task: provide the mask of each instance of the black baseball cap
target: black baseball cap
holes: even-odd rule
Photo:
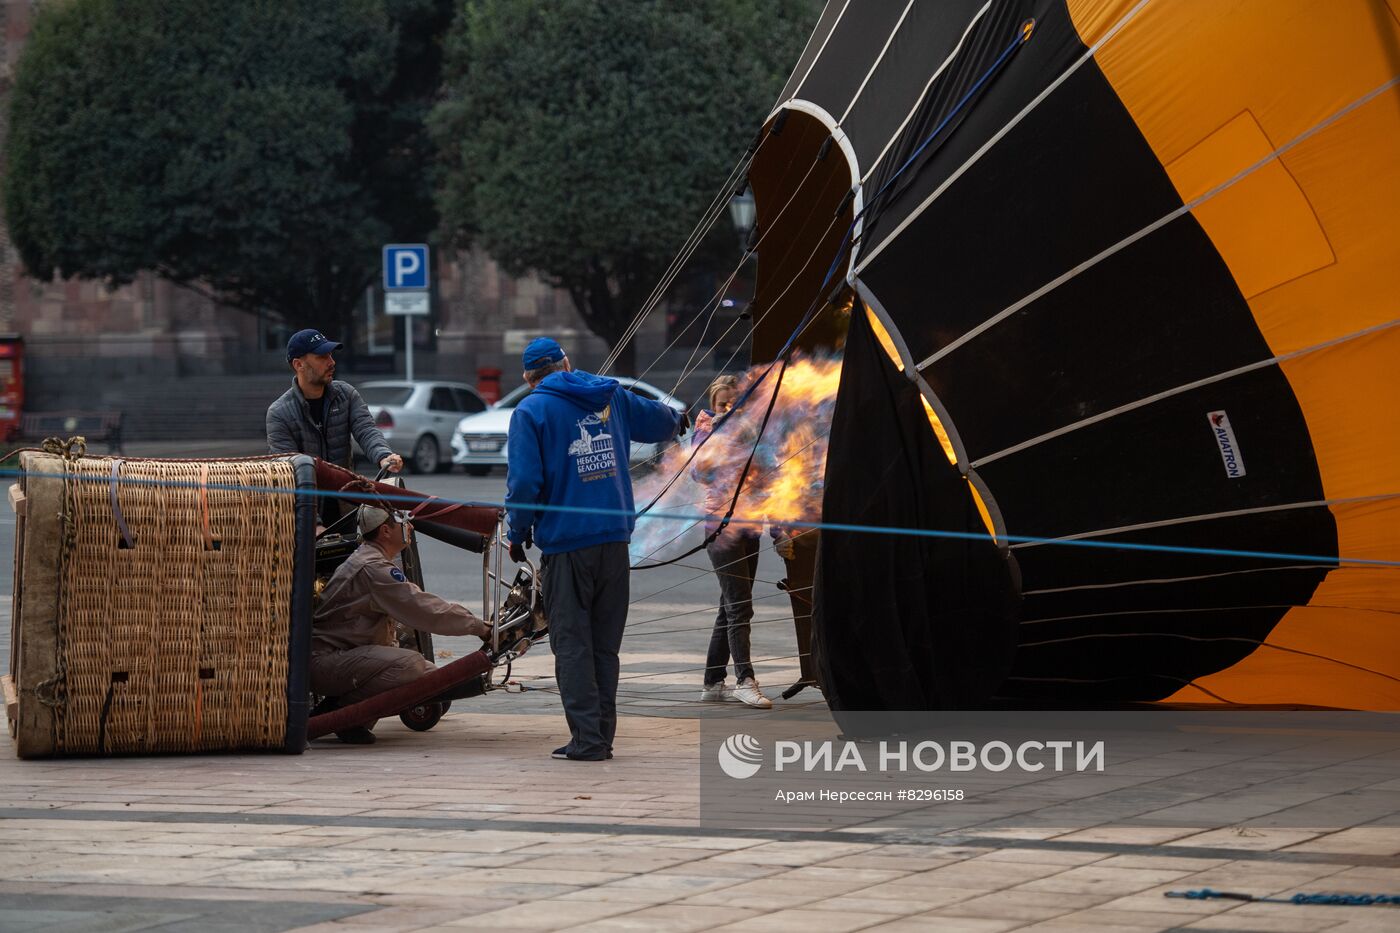
[[[307,354],[328,354],[343,347],[343,344],[330,340],[319,331],[314,329],[304,329],[293,335],[288,342],[287,349],[287,357],[289,361]]]

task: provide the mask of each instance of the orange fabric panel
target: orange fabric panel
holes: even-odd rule
[[[1243,295],[1247,298],[1332,263],[1335,257],[1306,197],[1282,163],[1275,158],[1194,209],[1195,216],[1225,258]],[[1245,111],[1166,167],[1173,182],[1185,202],[1208,193],[1223,175],[1228,178],[1247,170],[1270,155],[1274,148],[1250,113]]]
[[[1281,364],[1306,417],[1327,499],[1331,500],[1400,493],[1400,349],[1400,327],[1394,327],[1286,361]],[[1333,510],[1338,518],[1341,556],[1356,556],[1346,547],[1347,533],[1345,526],[1352,513]],[[1400,549],[1393,549],[1385,559],[1400,560]]]
[[[1289,611],[1266,641],[1293,651],[1262,647],[1227,670],[1196,679],[1195,683],[1231,704],[1291,704],[1377,710],[1400,710],[1400,680],[1394,676],[1396,617],[1390,613],[1353,609],[1307,606]],[[1162,701],[1169,703],[1210,703],[1213,698],[1189,685]]]

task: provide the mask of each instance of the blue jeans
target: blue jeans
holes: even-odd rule
[[[740,681],[754,677],[750,651],[750,625],[753,614],[752,593],[759,555],[759,539],[727,529],[707,547],[707,552],[716,570],[721,590],[721,601],[709,646],[704,682],[707,686],[721,683],[725,680],[727,665],[732,655],[736,678]]]

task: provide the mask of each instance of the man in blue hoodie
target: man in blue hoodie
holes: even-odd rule
[[[635,520],[628,456],[631,442],[661,442],[682,433],[689,419],[664,404],[639,397],[612,379],[574,370],[561,346],[552,338],[540,337],[530,343],[523,354],[524,378],[533,390],[512,413],[508,436],[507,518],[511,557],[519,563],[532,539],[542,552],[543,587],[558,685],[571,735],[570,743],[554,751],[554,758],[595,761],[611,758],[615,729],[620,646],[629,600],[629,543]]]

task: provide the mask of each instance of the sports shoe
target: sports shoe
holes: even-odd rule
[[[703,685],[699,700],[707,702],[720,702],[726,700],[727,690],[725,682],[721,681],[713,684],[707,684]]]
[[[362,745],[374,744],[376,740],[374,733],[368,728],[364,726],[357,726],[350,729],[336,732],[336,736],[341,742],[349,744]]]
[[[756,680],[752,678],[747,678],[736,683],[733,693],[734,697],[748,706],[761,709],[768,709],[772,708],[772,701],[763,695]]]

